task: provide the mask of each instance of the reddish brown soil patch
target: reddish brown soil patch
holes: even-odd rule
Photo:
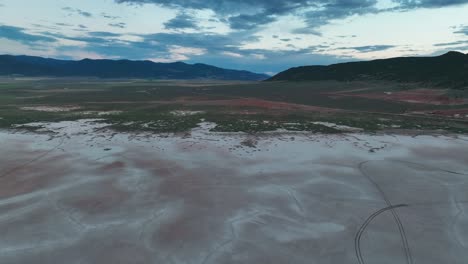
[[[264,100],[252,98],[242,98],[240,99],[220,100],[198,101],[191,101],[190,105],[224,106],[239,107],[248,107],[264,109],[273,110],[301,110],[305,111],[328,112],[333,112],[338,111],[337,109],[320,107],[298,104],[282,102]]]
[[[443,116],[456,118],[467,119],[468,119],[468,108],[465,108],[461,109],[455,109],[437,110],[419,111],[413,113],[420,114],[426,114]]]
[[[115,161],[117,162],[113,162],[105,165],[101,168],[102,171],[106,171],[123,170],[126,166],[126,164],[124,162],[120,161]]]
[[[422,89],[414,89],[414,90],[394,92],[367,93],[333,93],[328,93],[326,94],[335,97],[358,97],[372,99],[376,99],[402,102],[422,104],[441,105],[459,105],[468,103],[467,100],[451,98],[446,95],[444,90]]]
[[[119,207],[123,202],[129,198],[130,194],[118,188],[113,182],[109,180],[110,181],[104,181],[98,189],[92,194],[81,194],[76,197],[72,197],[64,201],[64,204],[69,207],[76,209],[84,213],[91,215],[104,213],[112,209]]]
[[[141,102],[129,101],[97,102],[88,102],[86,103],[99,104],[103,103],[122,104],[131,104],[135,103],[144,104],[176,105],[197,106],[221,106],[245,108],[246,107],[271,110],[288,110],[286,111],[297,110],[319,112],[332,112],[341,111],[338,109],[321,107],[291,103],[265,100],[252,98],[221,99],[206,97],[181,97],[174,100],[162,101],[145,101]]]
[[[0,198],[6,198],[25,194],[44,189],[58,181],[70,170],[65,164],[61,164],[60,162],[65,155],[61,155],[59,156],[53,157],[40,162],[26,165],[13,170],[5,176],[0,178]]]

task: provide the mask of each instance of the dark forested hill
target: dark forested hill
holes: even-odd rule
[[[449,52],[443,55],[435,57],[404,57],[367,61],[343,63],[326,66],[306,66],[294,68],[284,71],[269,79],[269,81],[295,81],[318,80],[336,80],[340,81],[361,80],[388,80],[404,82],[417,82],[454,87],[468,87],[468,54],[464,54],[459,52]]]
[[[22,56],[0,55],[0,75],[42,76],[63,77],[89,77],[112,78],[144,78],[167,79],[205,79],[228,80],[243,80],[254,81],[267,79],[269,76],[262,74],[258,74],[246,71],[232,70],[225,69],[203,64],[187,64],[182,62],[168,63],[157,63],[150,61],[108,60],[96,60],[86,59],[78,61],[59,60],[28,56]]]

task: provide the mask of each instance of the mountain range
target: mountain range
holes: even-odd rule
[[[33,77],[38,76],[63,77],[131,78],[178,79],[184,80],[197,79],[230,80],[257,81],[265,80],[270,81],[312,81],[333,80],[342,81],[365,80],[381,80],[422,83],[438,86],[457,88],[468,88],[468,54],[452,51],[436,57],[402,57],[365,61],[342,63],[325,66],[306,66],[291,68],[272,77],[262,74],[245,71],[225,69],[205,64],[188,64],[183,62],[165,63],[157,63],[150,61],[113,60],[99,60],[85,59],[77,61],[69,60],[60,60],[40,57],[26,56],[0,55],[0,75],[13,75]]]
[[[150,61],[110,60],[99,60],[85,59],[77,61],[69,60],[60,60],[40,57],[26,56],[0,55],[0,75],[39,76],[62,77],[87,77],[110,78],[143,78],[166,79],[181,79],[185,80],[192,79],[234,80],[254,81],[265,80],[271,76],[263,74],[259,74],[246,71],[232,70],[220,68],[214,66],[203,64],[189,64],[181,62],[167,63],[157,63]]]
[[[369,61],[352,62],[329,65],[330,66],[305,66],[293,68],[280,73],[267,80],[269,81],[309,81],[332,80],[342,81],[363,80],[384,80],[404,82],[409,82],[424,83],[437,86],[458,87],[468,87],[468,54],[452,51],[443,55],[434,57],[402,57]]]

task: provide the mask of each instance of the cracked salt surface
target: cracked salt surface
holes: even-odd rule
[[[278,263],[357,263],[355,252],[355,234],[370,215],[386,206],[384,200],[366,175],[381,188],[391,203],[409,205],[396,210],[403,225],[414,263],[464,263],[468,256],[468,217],[467,213],[468,199],[468,136],[449,136],[369,135],[362,133],[331,135],[274,132],[255,135],[240,133],[212,133],[213,123],[202,123],[188,135],[115,133],[99,120],[91,119],[68,122],[32,124],[52,133],[38,134],[16,130],[0,130],[0,263]],[[405,253],[402,249],[401,235],[390,213],[376,217],[363,233],[360,250],[367,263],[405,263]],[[255,147],[247,147],[241,143],[247,140],[255,143]]]
[[[346,132],[359,132],[364,130],[360,128],[359,128],[342,125],[334,124],[336,123],[324,122],[313,122],[313,124],[322,125],[332,128],[333,128]]]
[[[30,107],[23,107],[19,108],[22,110],[29,111],[49,112],[68,112],[76,110],[81,109],[81,107],[75,106],[55,107],[57,106],[32,106]]]

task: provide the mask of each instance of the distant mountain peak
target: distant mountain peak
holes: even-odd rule
[[[440,56],[449,57],[464,57],[468,54],[461,53],[463,52],[454,51],[450,51]]]

